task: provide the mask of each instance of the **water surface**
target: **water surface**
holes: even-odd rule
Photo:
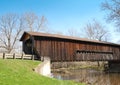
[[[53,77],[58,79],[65,80],[74,80],[78,82],[84,82],[88,85],[120,85],[120,73],[106,73],[102,71],[99,71],[91,69],[80,69],[78,70],[68,70],[70,71],[69,75],[67,72],[67,74],[63,73],[53,73]]]

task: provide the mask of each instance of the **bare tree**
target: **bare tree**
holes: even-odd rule
[[[88,38],[93,40],[106,41],[107,41],[107,37],[108,31],[105,30],[103,25],[99,22],[95,20],[94,20],[90,23],[86,24],[85,28],[84,26],[85,34],[87,37]],[[99,67],[100,65],[99,61],[98,60],[97,63]],[[89,63],[89,62],[88,61],[88,63]],[[103,63],[104,63],[104,62],[103,61]]]
[[[25,21],[25,25],[27,29],[28,27],[28,31],[38,31],[45,30],[45,29],[47,25],[47,18],[46,20],[45,16],[39,16],[32,12],[28,12],[23,15]]]
[[[99,22],[95,20],[92,21],[94,22],[89,23],[88,22],[84,28],[86,37],[90,39],[102,41],[106,41],[107,37],[106,34],[109,32],[105,30],[103,25]]]
[[[107,16],[107,20],[110,21],[115,22],[115,23],[118,28],[118,29],[120,33],[120,0],[107,0],[103,3],[102,4],[102,9],[105,10],[109,12]]]
[[[5,49],[9,54],[15,47],[15,45],[18,39],[21,32],[22,32],[23,26],[23,19],[16,15],[17,14],[11,14],[13,13],[9,14],[11,13],[7,14],[6,14],[2,16],[0,16],[0,37],[1,35],[0,40],[0,48]]]
[[[68,29],[68,35],[73,36],[77,36],[78,32],[73,28],[69,28],[71,29]]]

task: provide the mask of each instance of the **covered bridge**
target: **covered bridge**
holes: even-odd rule
[[[118,44],[110,43],[106,42],[102,42],[93,40],[84,39],[75,37],[59,35],[57,34],[40,33],[38,32],[24,32],[20,40],[21,41],[23,42],[23,49],[24,53],[28,54],[32,54],[37,55],[36,58],[42,60],[40,59],[44,59],[44,57],[50,57],[50,58],[52,62],[65,61],[120,61],[120,45]]]

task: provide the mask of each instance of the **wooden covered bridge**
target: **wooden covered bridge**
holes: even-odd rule
[[[105,42],[96,41],[85,39],[73,37],[60,35],[56,34],[41,33],[37,32],[24,32],[20,40],[21,41],[23,42],[23,49],[24,53],[28,54],[32,54],[36,55],[36,58],[40,60],[44,59],[45,56],[50,57],[51,62],[68,61],[104,61],[115,62],[113,61],[119,62],[120,60],[120,45],[118,44],[111,43]]]
[[[23,50],[25,54],[29,54],[36,55],[35,59],[41,60],[44,61],[44,59],[48,58],[52,61],[50,62],[61,62],[82,61],[107,61],[108,63],[107,68],[111,69],[115,69],[119,71],[117,72],[120,72],[120,45],[118,44],[111,43],[107,42],[102,42],[94,40],[90,40],[86,39],[73,37],[60,35],[56,34],[41,33],[37,32],[24,32],[20,40],[21,41],[23,42]],[[113,70],[112,72],[114,72]]]

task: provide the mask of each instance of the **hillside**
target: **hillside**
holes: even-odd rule
[[[37,66],[40,62],[40,61],[24,60],[20,60],[14,59],[16,60],[8,59],[4,59],[6,60],[0,59],[0,85],[81,85],[83,84],[76,83],[72,81],[67,81],[59,80],[52,78],[45,77],[38,74],[33,71],[32,69]]]

